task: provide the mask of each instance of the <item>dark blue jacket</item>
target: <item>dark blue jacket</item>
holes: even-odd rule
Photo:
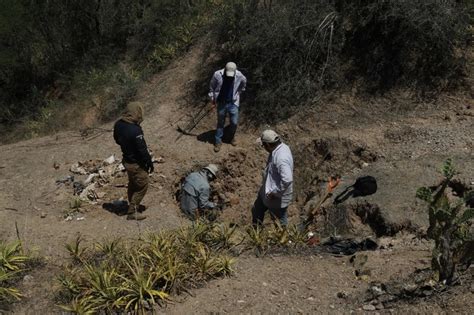
[[[130,123],[120,119],[115,123],[114,128],[114,138],[117,144],[120,145],[123,155],[123,161],[127,163],[137,163],[145,169],[147,169],[147,165],[151,165],[152,161],[150,154],[149,154],[142,129],[139,125]]]

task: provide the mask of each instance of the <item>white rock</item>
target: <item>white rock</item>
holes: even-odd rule
[[[375,311],[376,309],[377,308],[373,305],[369,304],[367,305],[363,305],[362,309],[368,311]]]
[[[114,154],[112,155],[111,156],[107,158],[103,161],[104,163],[109,165],[115,163],[116,159],[115,160],[115,156]]]

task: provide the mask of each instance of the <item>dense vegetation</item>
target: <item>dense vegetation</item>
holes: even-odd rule
[[[287,117],[298,108],[316,103],[327,90],[348,90],[375,93],[382,93],[396,87],[409,88],[422,93],[444,91],[460,86],[467,72],[466,55],[472,36],[470,14],[474,5],[469,0],[443,1],[438,0],[412,1],[281,0],[129,0],[119,1],[105,0],[51,1],[0,0],[0,128],[33,121],[28,131],[31,135],[52,123],[60,124],[53,113],[67,104],[85,104],[99,107],[99,121],[114,118],[128,100],[133,97],[141,80],[160,69],[191,44],[192,40],[205,32],[214,34],[209,48],[220,57],[211,64],[203,64],[199,93],[204,94],[212,70],[233,59],[249,78],[249,87],[246,97],[251,106],[244,106],[243,110],[256,122],[273,121]]]
[[[469,10],[470,1],[441,1],[437,0],[417,1],[326,1],[322,0],[310,1],[303,0],[287,1],[272,0],[262,1],[235,0],[227,2],[215,27],[218,44],[216,48],[223,56],[221,64],[230,59],[235,60],[249,77],[249,96],[252,106],[244,107],[250,117],[259,121],[275,120],[287,117],[294,110],[318,100],[322,92],[332,89],[352,89],[373,93],[382,93],[396,87],[409,88],[423,93],[448,90],[460,85],[466,73],[466,49],[470,43]]]
[[[23,296],[19,289],[15,286],[29,269],[39,262],[39,260],[33,258],[30,254],[26,253],[22,247],[20,242],[6,242],[0,239],[0,312],[8,308],[14,300],[20,300]]]
[[[191,226],[165,232],[146,234],[139,241],[114,239],[89,246],[85,245],[80,237],[66,247],[71,257],[71,261],[65,268],[65,272],[58,278],[61,288],[57,295],[58,303],[62,308],[76,314],[115,314],[119,313],[142,314],[152,313],[156,307],[172,299],[174,295],[185,292],[211,279],[231,275],[236,257],[244,250],[255,250],[258,255],[263,255],[269,250],[296,250],[305,245],[305,233],[292,226],[287,231],[277,227],[267,230],[249,228],[245,231],[228,225],[197,221]]]
[[[196,29],[203,20],[202,12],[206,12],[206,8],[212,5],[212,1],[171,0],[117,1],[108,0],[48,1],[0,0],[0,124],[14,124],[31,117],[39,119],[48,117],[50,108],[64,105],[63,100],[69,90],[81,97],[92,94],[98,91],[108,90],[106,97],[101,97],[107,104],[103,119],[113,116],[135,92],[137,83],[148,74],[160,69],[180,51],[184,51],[191,42]]]

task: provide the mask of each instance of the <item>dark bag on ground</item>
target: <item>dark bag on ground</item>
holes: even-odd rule
[[[373,194],[377,191],[377,183],[375,178],[371,176],[364,176],[357,178],[357,179],[353,186],[354,190],[353,196],[355,197],[360,196],[367,196]]]
[[[364,176],[356,179],[355,183],[353,185],[349,186],[342,192],[337,196],[335,198],[333,204],[337,204],[341,203],[351,197],[355,197],[366,196],[374,194],[377,190],[377,183],[375,178],[371,176]]]

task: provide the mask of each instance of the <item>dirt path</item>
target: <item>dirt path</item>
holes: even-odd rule
[[[195,131],[198,138],[186,135],[176,142],[178,123],[185,123],[193,105],[197,108],[201,103],[187,104],[192,82],[202,62],[202,48],[198,45],[155,77],[140,90],[137,98],[146,104],[147,112],[143,126],[147,142],[157,156],[163,156],[165,163],[156,165],[152,188],[145,198],[147,220],[137,223],[103,210],[100,204],[85,206],[84,220],[64,221],[72,195],[71,189],[56,185],[57,179],[70,175],[69,168],[75,162],[121,155],[109,131],[87,140],[74,132],[64,132],[51,136],[2,146],[0,150],[0,239],[17,239],[16,225],[23,243],[46,259],[46,265],[32,274],[33,280],[23,281],[20,285],[26,296],[23,302],[15,305],[14,314],[50,314],[58,311],[53,301],[55,288],[54,277],[61,269],[66,257],[64,246],[80,233],[88,243],[112,237],[135,238],[147,231],[175,228],[190,222],[181,216],[174,198],[175,184],[181,175],[197,164],[220,163],[226,176],[221,188],[239,201],[223,213],[223,220],[248,223],[250,208],[259,184],[265,153],[255,145],[256,133],[239,129],[239,147],[225,145],[217,155],[208,141],[216,122],[213,114],[205,119]],[[315,140],[348,141],[350,151],[361,145],[377,157],[368,163],[353,153],[347,157],[341,153],[348,145],[334,149],[334,164],[347,159],[344,175],[349,179],[362,173],[376,174],[383,184],[380,193],[369,201],[378,204],[396,220],[408,218],[423,225],[424,214],[413,208],[413,191],[418,185],[433,183],[439,164],[447,155],[458,158],[468,181],[473,179],[473,129],[472,101],[463,99],[439,111],[421,109],[408,111],[404,109],[389,111],[381,104],[352,103],[352,98],[335,100],[331,111],[303,113],[276,127],[291,146],[298,161],[299,176],[316,171],[311,168],[320,158],[313,150]],[[357,279],[345,258],[313,255],[307,256],[277,256],[260,259],[248,255],[239,258],[235,276],[228,279],[216,280],[193,292],[194,296],[176,298],[182,302],[167,306],[162,312],[174,314],[201,313],[333,313],[362,312],[360,303],[353,303],[337,297],[337,292],[356,293],[367,289],[367,283]],[[403,275],[429,264],[427,245],[401,247],[394,251],[369,253],[374,280],[382,280]],[[407,305],[399,309],[429,313],[453,309],[461,313],[473,305],[472,293],[444,306],[434,305],[418,308]],[[126,188],[110,186],[105,190],[104,202],[126,196]],[[289,211],[294,217],[298,210],[295,204]],[[408,181],[410,189],[400,184]],[[111,130],[112,123],[102,127]],[[125,183],[123,176],[116,183]],[[462,112],[458,116],[453,108]]]

